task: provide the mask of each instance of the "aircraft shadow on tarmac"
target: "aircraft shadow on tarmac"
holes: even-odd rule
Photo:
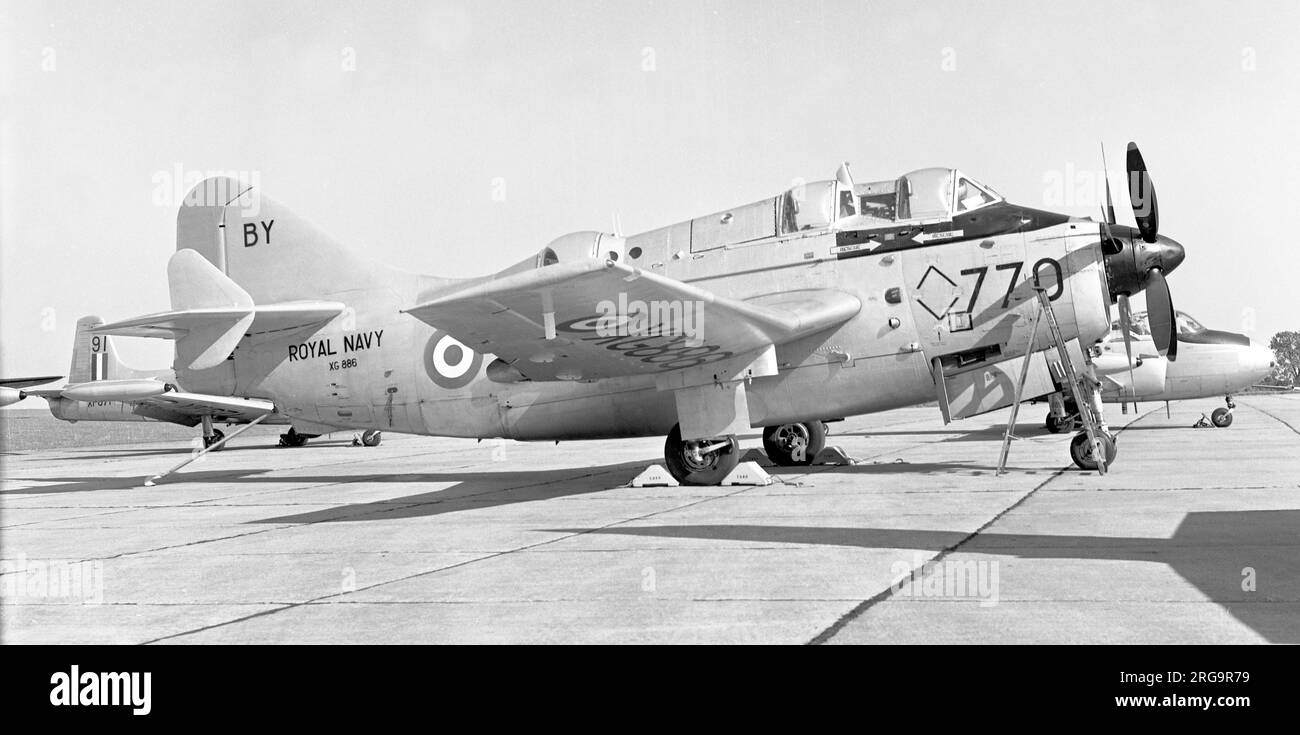
[[[423,473],[364,477],[365,482],[440,483],[459,481],[456,485],[423,493],[363,503],[349,504],[321,510],[257,520],[253,523],[292,523],[347,522],[421,517],[616,490],[655,460],[642,460],[581,469],[570,468],[530,471]],[[886,462],[850,466],[776,467],[764,462],[765,469],[775,476],[794,475],[806,478],[805,482],[816,483],[816,476],[810,470],[832,473],[863,474],[948,474],[962,470],[993,473],[994,466],[959,463],[905,463]],[[316,481],[338,482],[339,478],[308,478],[295,476],[260,480],[305,483]],[[1017,471],[1050,474],[1051,470],[1026,469]]]
[[[1004,434],[1004,426],[993,426],[974,430],[942,429],[887,430],[871,430],[843,432],[828,436],[827,444],[834,444],[835,437],[843,437],[850,436],[870,438],[884,436],[949,436],[941,441],[948,442],[975,441],[1000,441]],[[1021,436],[1040,433],[1048,436],[1047,430],[1039,425],[1040,431],[1035,431],[1033,427],[1021,424],[1016,433]]]
[[[578,529],[545,529],[554,532],[830,546],[931,551],[952,550],[965,554],[985,554],[1032,559],[1106,560],[1166,564],[1210,599],[1271,643],[1300,643],[1300,559],[1296,558],[1300,534],[1300,510],[1188,512],[1171,538],[1109,537],[982,533],[970,539],[962,532],[866,528],[728,525],[651,526]],[[1243,591],[1246,568],[1254,569],[1256,591]],[[1015,583],[1003,573],[1003,589]]]
[[[0,495],[20,496],[93,491],[100,490],[118,490],[142,487],[146,477],[142,475],[121,477],[88,476],[74,477],[34,478],[8,478],[13,481],[24,482],[46,482],[57,481],[57,484],[46,485],[24,488],[12,488],[0,490]],[[188,481],[237,482],[254,480],[268,483],[270,479],[257,477],[270,470],[261,470],[233,471],[227,470],[191,472],[182,476]]]
[[[335,508],[255,521],[263,523],[306,523],[420,517],[472,509],[613,490],[626,483],[648,465],[663,462],[658,458],[599,466],[532,471],[409,473],[360,476],[276,474],[273,468],[182,472],[163,480],[156,489],[187,483],[336,484],[353,479],[364,482],[413,484],[457,482],[454,486],[406,496],[367,503],[342,505]],[[874,474],[940,474],[963,470],[975,475],[993,471],[994,466],[956,462],[920,463],[881,461],[849,466],[777,467],[764,459],[760,462],[770,474],[808,476],[807,482],[815,482],[817,473]],[[1,489],[0,496],[26,496],[106,490],[123,490],[142,487],[145,475],[118,477],[90,476],[6,478],[13,482],[55,483],[30,487]],[[1010,469],[1030,474],[1052,470],[1014,467]]]
[[[414,473],[358,477],[365,482],[393,482],[407,484],[456,482],[451,486],[411,495],[370,502],[349,504],[321,510],[257,520],[251,522],[272,524],[370,521],[423,517],[608,491],[615,487],[607,475],[624,475],[629,481],[646,462],[626,462],[577,470],[573,468],[527,471]],[[338,483],[340,477],[312,478],[293,476],[271,480],[299,483],[316,481]]]

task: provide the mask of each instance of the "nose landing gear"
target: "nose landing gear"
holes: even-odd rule
[[[1230,426],[1233,422],[1233,412],[1236,407],[1231,395],[1225,396],[1226,408],[1219,408],[1214,410],[1211,415],[1211,420],[1215,427],[1224,428]]]

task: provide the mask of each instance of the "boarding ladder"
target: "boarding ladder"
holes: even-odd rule
[[[1106,454],[1101,438],[1103,434],[1101,417],[1092,398],[1097,387],[1089,376],[1079,374],[1073,365],[1046,289],[1036,284],[1034,288],[1039,307],[1035,314],[1028,345],[1031,351],[1036,342],[1040,323],[1045,316],[1049,331],[1049,344],[1057,350],[1065,382],[1077,407],[1097,465],[1098,473],[1104,475],[1106,471]],[[1015,389],[1011,412],[1005,432],[996,474],[1004,474],[1011,442],[1016,437],[1014,432],[1030,362],[1035,353],[1029,352],[1024,360]]]

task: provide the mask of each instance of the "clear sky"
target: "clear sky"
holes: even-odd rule
[[[1161,231],[1186,245],[1188,259],[1170,279],[1176,305],[1212,327],[1248,332],[1261,341],[1280,329],[1300,329],[1296,208],[1300,195],[1300,43],[1300,2],[1267,2],[668,2],[80,2],[4,0],[0,15],[0,371],[9,376],[66,371],[75,320],[88,313],[111,320],[168,309],[165,263],[174,250],[175,206],[186,176],[232,171],[255,177],[264,191],[357,248],[409,270],[456,276],[480,275],[516,262],[566,231],[608,228],[616,211],[626,232],[635,232],[772,195],[796,177],[831,178],[840,160],[850,161],[858,181],[886,179],[930,164],[958,166],[1018,203],[1085,215],[1097,212],[1098,142],[1106,142],[1113,171],[1122,170],[1125,142],[1140,142],[1160,195]],[[170,364],[170,342],[118,338],[126,360],[150,367]],[[1120,222],[1132,222],[1126,203],[1117,203]]]

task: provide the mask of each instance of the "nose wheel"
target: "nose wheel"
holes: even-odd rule
[[[686,485],[718,485],[739,464],[740,456],[739,443],[734,435],[713,439],[682,441],[679,425],[675,425],[667,437],[665,444],[665,462],[668,470],[679,483]]]
[[[1236,406],[1230,395],[1225,398],[1226,404],[1226,408],[1219,408],[1214,410],[1211,415],[1211,420],[1214,426],[1221,428],[1225,428],[1229,426],[1233,423],[1233,412]]]
[[[1085,430],[1076,434],[1071,441],[1070,452],[1072,459],[1077,466],[1085,470],[1097,470],[1098,466],[1094,446]],[[1108,433],[1102,433],[1097,437],[1103,447],[1105,463],[1108,467],[1113,463],[1117,455],[1117,444],[1114,436]]]

